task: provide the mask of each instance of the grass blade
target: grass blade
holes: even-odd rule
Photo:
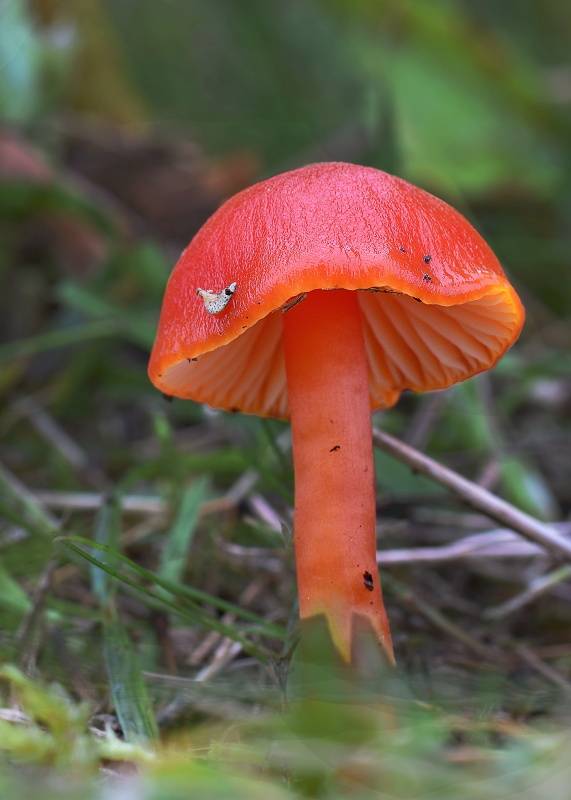
[[[189,604],[193,608],[208,617],[195,601],[199,601],[213,605],[221,610],[231,613],[247,621],[252,622],[259,626],[259,632],[272,637],[283,639],[285,634],[281,626],[269,623],[262,617],[241,607],[195,588],[174,583],[139,565],[120,553],[113,553],[114,558],[123,563],[146,580],[156,584],[178,599]],[[60,537],[60,541],[64,542],[75,552],[100,567],[109,571],[120,580],[142,591],[148,591],[145,587],[130,580],[123,573],[113,570],[84,551],[80,547],[76,547],[74,543],[88,546],[106,552],[106,546],[88,539],[76,536]],[[180,607],[172,606],[180,612]]]
[[[256,645],[238,633],[230,626],[226,625],[196,606],[198,611],[180,606],[146,587],[139,584],[125,575],[116,571],[99,561],[76,545],[75,542],[105,550],[104,546],[79,537],[62,538],[61,541],[65,541],[68,547],[75,553],[118,578],[124,583],[145,595],[147,604],[152,601],[157,607],[174,611],[177,615],[199,625],[216,631],[228,638],[241,644],[245,652],[266,664],[271,653],[265,647]],[[155,575],[137,565],[131,565],[139,572],[145,572],[160,586],[168,589],[168,583],[160,579]],[[116,553],[116,556],[121,560],[128,560]]]
[[[104,612],[103,633],[103,653],[115,710],[126,740],[132,744],[139,744],[158,739],[158,730],[152,707],[139,665],[139,660],[130,638],[114,608],[109,606]]]
[[[106,545],[108,549],[102,557],[102,561],[111,567],[115,564],[113,552],[118,549],[119,535],[119,524],[121,507],[116,497],[110,497],[103,504],[96,517],[95,541],[102,544]],[[101,569],[97,566],[91,564],[91,582],[93,591],[102,606],[108,605],[113,599],[116,588],[116,579],[112,579],[110,573]]]
[[[199,518],[200,508],[206,493],[207,482],[206,478],[201,478],[184,492],[175,521],[167,535],[161,555],[160,565],[158,571],[159,577],[174,582],[179,582],[182,578],[193,536]]]
[[[0,346],[0,363],[7,360],[32,356],[50,350],[102,338],[116,336],[123,331],[124,326],[117,320],[106,319],[66,328],[57,329],[23,339],[17,340]]]
[[[19,618],[29,611],[30,605],[29,597],[21,587],[12,577],[0,561],[0,607]]]
[[[111,302],[75,283],[68,281],[59,285],[57,294],[64,305],[77,311],[93,320],[93,325],[97,322],[107,322],[119,326],[123,337],[146,350],[152,346],[155,335],[156,319],[153,315],[130,311]]]
[[[158,738],[158,731],[152,707],[141,672],[138,658],[131,639],[116,610],[115,595],[119,578],[116,568],[116,553],[119,541],[121,507],[117,497],[113,495],[108,498],[101,508],[96,518],[95,541],[104,548],[100,563],[91,562],[91,580],[93,592],[97,597],[103,613],[103,655],[115,710],[126,740],[131,744],[144,743]]]

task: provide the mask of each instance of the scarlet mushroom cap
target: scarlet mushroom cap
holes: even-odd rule
[[[450,205],[401,179],[372,168],[343,163],[319,163],[285,173],[249,187],[225,202],[200,230],[183,253],[169,280],[149,369],[150,380],[165,394],[207,403],[214,407],[286,419],[290,416],[282,335],[282,315],[296,298],[319,288],[358,290],[368,364],[371,409],[391,407],[404,389],[419,392],[443,389],[492,367],[516,339],[524,322],[524,310],[493,252],[470,224]],[[229,303],[217,314],[205,313],[204,299],[196,292],[201,287],[218,293],[235,283],[236,287]]]

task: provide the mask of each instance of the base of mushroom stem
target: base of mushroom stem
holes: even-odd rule
[[[291,687],[296,686],[304,695],[324,699],[334,697],[336,702],[344,701],[339,694],[341,686],[346,694],[346,700],[353,702],[359,699],[368,702],[382,694],[395,675],[394,663],[390,661],[376,634],[367,618],[356,616],[351,648],[351,660],[347,661],[341,654],[333,641],[325,614],[301,620],[301,641],[292,661]]]
[[[302,621],[302,639],[292,658],[286,685],[286,706],[289,727],[297,729],[298,735],[304,739],[333,741],[356,745],[369,741],[378,735],[379,730],[397,731],[397,709],[403,696],[403,689],[398,676],[370,630],[365,629],[355,644],[357,658],[350,664],[340,655],[331,638],[325,616],[317,616]]]

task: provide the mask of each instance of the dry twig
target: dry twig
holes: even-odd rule
[[[387,453],[405,463],[413,470],[419,472],[448,489],[474,508],[484,513],[489,517],[519,533],[526,538],[538,543],[555,554],[571,560],[571,542],[560,535],[555,528],[539,521],[488,491],[395,438],[378,430],[373,430],[373,438],[375,445]]]
[[[498,606],[488,609],[483,612],[483,617],[487,619],[498,619],[503,618],[519,610],[529,603],[532,602],[564,581],[571,577],[571,566],[565,565],[557,569],[532,579],[524,591]]]
[[[533,651],[528,647],[522,644],[516,645],[516,651],[523,660],[537,672],[545,677],[554,684],[561,688],[567,695],[571,695],[571,684],[553,668],[547,664]]]
[[[468,559],[497,558],[514,558],[545,557],[547,554],[544,548],[532,542],[525,541],[513,531],[506,529],[497,529],[491,531],[469,535],[447,545],[412,548],[404,548],[377,551],[377,560],[383,567],[395,564],[431,563],[440,563]],[[563,536],[571,536],[571,522],[557,524],[552,527]]]

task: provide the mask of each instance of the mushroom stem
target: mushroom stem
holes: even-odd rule
[[[345,290],[326,291],[316,290],[283,315],[286,369],[292,429],[295,476],[295,503],[294,536],[301,621],[322,615],[326,618],[333,642],[345,661],[351,662],[357,629],[371,627],[392,664],[393,654],[388,622],[383,602],[376,560],[375,510],[375,487],[367,361],[363,336],[361,313],[356,292]]]

